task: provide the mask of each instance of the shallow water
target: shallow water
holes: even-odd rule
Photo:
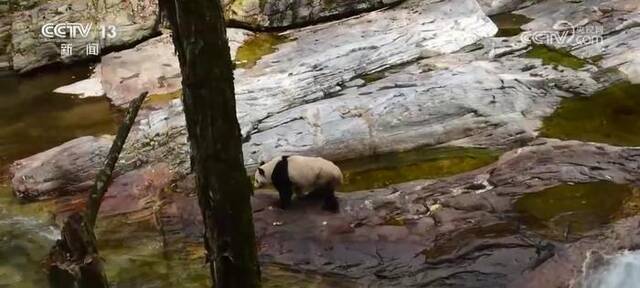
[[[543,120],[543,126],[541,130],[541,135],[547,137],[605,143],[624,146],[640,146],[640,84],[632,84],[628,82],[623,82],[600,91],[589,97],[576,97],[564,99],[557,110],[551,115]]]
[[[251,68],[264,56],[277,51],[277,45],[293,40],[289,38],[289,37],[274,33],[259,33],[242,44],[237,50],[235,58],[236,67],[243,68]]]
[[[480,168],[496,161],[500,153],[497,151],[478,148],[450,147],[425,147],[399,153],[391,153],[343,161],[336,163],[342,170],[344,175],[344,182],[339,191],[346,192],[386,187],[392,184],[400,183],[418,179],[428,179],[448,176]]]
[[[488,17],[495,23],[498,28],[498,31],[495,37],[509,37],[519,35],[522,31],[521,26],[528,23],[534,19],[532,19],[520,14],[510,13],[502,13]]]
[[[0,287],[32,288],[41,287],[46,278],[39,263],[47,254],[50,247],[59,236],[59,230],[53,225],[48,213],[52,206],[47,203],[36,203],[28,205],[20,205],[13,196],[7,183],[0,178]]]
[[[17,159],[31,155],[45,150],[77,137],[88,135],[115,134],[120,113],[110,105],[105,97],[82,99],[72,96],[52,93],[53,89],[88,77],[89,69],[81,65],[59,70],[52,69],[27,76],[4,76],[0,77],[0,144],[0,168]]]
[[[637,203],[638,191],[628,186],[606,182],[594,182],[574,185],[565,184],[557,186],[538,192],[525,194],[518,199],[514,205],[516,209],[520,214],[520,219],[524,225],[552,239],[559,240],[570,240],[576,236],[582,235],[612,221],[638,212],[636,208],[626,206],[625,203]]]

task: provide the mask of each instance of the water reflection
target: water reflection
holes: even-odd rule
[[[119,116],[118,111],[112,108],[105,97],[82,99],[68,95],[63,95],[51,93],[55,88],[72,83],[87,77],[89,72],[88,67],[79,66],[56,70],[50,70],[20,77],[14,75],[0,77],[0,168],[17,159],[31,155],[53,147],[77,137],[89,135],[114,134],[117,127],[116,123]]]

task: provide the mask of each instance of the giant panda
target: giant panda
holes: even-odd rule
[[[334,192],[342,183],[343,177],[340,168],[330,161],[319,157],[312,157],[294,155],[290,156],[280,156],[273,159],[268,162],[261,162],[259,167],[255,173],[254,187],[259,188],[271,183],[279,191],[280,207],[284,209],[288,208],[291,204],[291,199],[294,192],[299,197],[309,193],[320,194],[323,198],[323,209],[332,212],[338,212],[339,208],[339,204]]]

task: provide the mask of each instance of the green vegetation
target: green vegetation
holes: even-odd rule
[[[515,36],[519,34],[523,31],[520,27],[525,24],[529,23],[532,19],[520,14],[508,13],[503,13],[495,15],[489,17],[495,23],[498,28],[498,32],[496,33],[495,37],[508,37]]]
[[[287,36],[273,33],[258,33],[252,38],[244,42],[237,50],[235,59],[236,67],[241,68],[251,68],[264,56],[273,53],[277,50],[277,45],[293,40]]]
[[[363,76],[359,77],[367,83],[367,84],[375,82],[382,79],[386,77],[386,73],[383,71],[378,71],[380,72],[375,72],[363,75]]]
[[[611,86],[589,97],[576,97],[564,99],[557,110],[550,116],[544,119],[541,131],[541,136],[565,139],[571,139],[627,146],[640,146],[640,85],[626,82]]]
[[[533,45],[532,49],[527,52],[526,56],[530,58],[535,58],[542,59],[543,65],[558,65],[573,69],[579,69],[583,67],[587,64],[587,61],[579,58],[567,52],[562,51],[550,48],[546,46],[542,45]]]
[[[582,234],[608,223],[622,215],[623,208],[634,192],[632,187],[606,182],[587,183],[571,185],[565,184],[554,187],[538,192],[525,194],[515,202],[515,206],[524,224],[552,239],[563,240],[566,234],[571,235]]]
[[[476,148],[450,147],[424,147],[401,153],[391,153],[343,161],[336,164],[342,169],[345,179],[340,191],[345,192],[385,187],[394,184],[419,179],[428,179],[448,176],[476,169],[496,161],[500,153],[498,151]]]

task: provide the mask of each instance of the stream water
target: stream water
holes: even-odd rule
[[[619,254],[607,257],[604,265],[596,270],[584,281],[585,283],[584,288],[637,288],[640,282],[640,251],[624,251]]]

